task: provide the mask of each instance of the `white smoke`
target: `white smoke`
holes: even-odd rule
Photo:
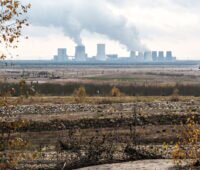
[[[114,14],[108,5],[108,1],[104,0],[75,0],[71,1],[65,0],[61,0],[57,1],[53,0],[44,1],[34,0],[32,3],[32,10],[30,15],[30,19],[33,25],[48,26],[60,27],[68,37],[69,36],[78,44],[82,44],[81,34],[84,29],[90,32],[105,35],[111,39],[119,42],[124,45],[130,50],[143,50],[145,47],[141,44],[138,32],[135,26],[128,24],[127,19],[122,16]]]

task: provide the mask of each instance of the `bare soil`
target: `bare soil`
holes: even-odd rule
[[[151,102],[146,100],[138,102],[102,104],[56,104],[52,103],[38,104],[18,105],[0,108],[0,112],[5,113],[12,113],[12,120],[25,119],[29,121],[28,126],[18,129],[18,133],[12,134],[14,136],[19,136],[28,141],[27,147],[25,148],[27,152],[39,151],[39,157],[30,164],[29,160],[21,162],[21,169],[25,169],[30,166],[36,169],[40,168],[47,169],[51,169],[63,165],[67,159],[68,161],[65,169],[73,169],[91,165],[141,159],[162,158],[172,158],[170,153],[174,143],[177,141],[177,135],[182,129],[181,123],[186,122],[187,118],[194,114],[197,121],[200,121],[200,102],[197,97],[196,99],[174,102],[163,100],[158,100]],[[102,141],[106,136],[106,142],[103,144],[105,148],[109,147],[113,144],[112,158],[101,157],[97,162],[86,163],[76,159],[73,155],[77,153],[72,151],[63,149],[62,147],[68,147],[68,145],[78,147],[84,152],[85,148],[94,139],[97,144]],[[163,168],[172,166],[171,162],[148,161],[143,163],[132,163],[122,164],[118,167],[125,168],[129,168],[140,167],[144,169],[149,167],[146,165],[159,166],[162,164]],[[126,148],[130,146],[138,151],[137,155],[130,155]],[[165,143],[169,144],[169,149],[165,150],[162,145]],[[113,169],[116,165],[107,165],[102,167]],[[94,146],[97,150],[100,145]],[[61,143],[65,145],[61,147]]]

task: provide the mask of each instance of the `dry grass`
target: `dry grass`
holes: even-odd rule
[[[102,104],[121,103],[140,102],[149,102],[165,100],[166,101],[171,101],[171,96],[163,97],[165,96],[127,96],[113,97],[109,97],[105,96],[107,97],[85,97],[84,102],[82,103],[97,104]],[[35,96],[33,97],[26,98],[18,97],[7,97],[7,101],[9,105],[17,105],[21,104],[25,105],[32,104],[45,104],[49,103],[60,104],[75,103],[74,98],[74,96],[68,96],[64,97],[58,96]],[[200,100],[200,97],[186,96],[179,96],[179,101],[199,100]],[[0,96],[0,100],[2,99]]]

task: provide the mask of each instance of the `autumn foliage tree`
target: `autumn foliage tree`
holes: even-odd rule
[[[0,43],[1,47],[6,48],[17,48],[17,44],[19,40],[19,38],[22,34],[22,29],[24,26],[28,26],[28,22],[27,19],[24,14],[28,12],[28,10],[31,6],[30,4],[24,5],[21,4],[19,0],[0,0]],[[4,58],[7,56],[2,52],[1,51],[0,58]]]
[[[25,120],[13,119],[12,111],[10,112],[9,106],[7,101],[3,100],[0,107],[3,107],[4,112],[0,112],[0,169],[13,169],[21,158],[25,156],[24,153],[20,152],[20,149],[26,145],[26,141],[19,137],[13,136],[17,129],[21,128],[27,125],[27,123]],[[17,44],[19,40],[20,36],[22,36],[22,30],[24,26],[28,26],[28,22],[26,17],[24,14],[28,12],[28,11],[31,6],[30,4],[24,5],[18,0],[0,0],[0,43],[1,49],[17,48]],[[7,56],[4,52],[0,52],[0,58],[3,59]],[[13,152],[18,150],[18,152]]]

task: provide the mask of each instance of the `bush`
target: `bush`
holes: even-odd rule
[[[22,79],[21,81],[20,79],[19,86],[20,90],[20,94],[21,96],[25,96],[27,99],[29,95],[28,91],[28,87],[26,81]]]
[[[175,162],[178,166],[182,164],[184,162],[188,163],[191,167],[200,162],[200,149],[199,151],[200,145],[200,131],[199,126],[195,121],[195,117],[193,116],[187,120],[186,125],[181,125],[183,126],[182,130],[179,135],[178,133],[179,140],[174,147],[173,151],[172,152],[172,156]]]
[[[170,101],[175,102],[179,101],[179,91],[176,87],[173,91],[172,95],[170,99]]]
[[[86,96],[87,96],[87,94],[85,89],[86,88],[82,86],[77,89],[75,89],[74,94],[75,102],[79,103],[84,101]]]
[[[121,96],[120,88],[119,90],[117,87],[113,87],[111,91],[111,95],[114,97],[118,97]]]
[[[1,112],[0,115],[0,132],[1,130],[0,137],[0,169],[2,170],[11,169],[15,169],[19,162],[25,159],[29,159],[30,160],[35,159],[37,155],[36,154],[38,153],[27,153],[26,148],[28,144],[28,141],[22,138],[20,134],[18,132],[19,129],[24,128],[26,129],[29,125],[29,121],[20,118],[13,120],[13,114],[9,108],[9,104],[7,98],[5,97],[2,99],[0,99],[0,108],[3,107],[7,108],[4,111],[6,112]]]

